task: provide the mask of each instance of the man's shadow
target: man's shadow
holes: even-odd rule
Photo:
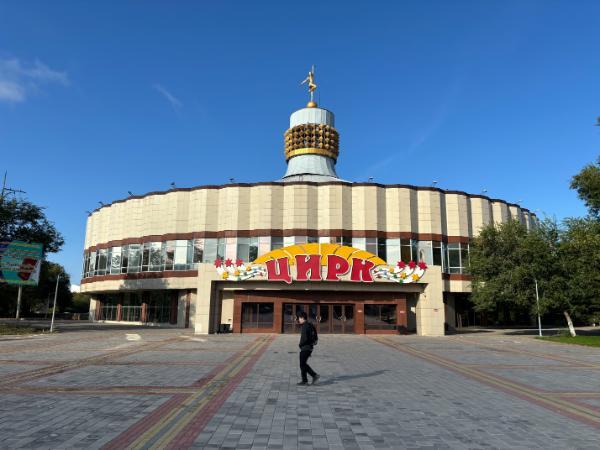
[[[370,372],[348,375],[342,375],[324,379],[323,381],[319,380],[315,386],[322,386],[331,385],[350,380],[355,379],[372,377],[379,375],[389,371],[384,369],[385,370],[378,370]]]

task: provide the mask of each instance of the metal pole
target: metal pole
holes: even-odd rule
[[[54,300],[53,307],[53,311],[52,315],[50,331],[51,333],[53,332],[53,328],[55,315],[56,306],[57,298],[58,287],[61,274],[59,273],[57,277]]]
[[[20,310],[22,294],[22,285],[19,285],[18,288],[18,293],[16,310],[16,314],[15,318],[18,319],[20,318]]]
[[[541,320],[539,302],[539,297],[538,288],[537,279],[534,279],[535,283],[536,297],[537,308],[538,322],[539,336],[542,336],[542,331]]]

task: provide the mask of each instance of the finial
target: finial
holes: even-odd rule
[[[307,105],[308,108],[316,108],[317,104],[314,100],[314,91],[318,88],[314,81],[314,77],[315,69],[313,64],[310,70],[306,79],[301,82],[301,85],[308,84],[308,88],[310,96],[310,100]]]

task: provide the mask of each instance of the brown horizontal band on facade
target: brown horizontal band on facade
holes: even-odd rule
[[[198,275],[198,270],[187,270],[185,271],[172,271],[150,272],[144,272],[121,274],[99,275],[82,279],[80,284],[84,284],[102,281],[119,280],[135,280],[146,279],[169,278],[194,277]]]
[[[321,237],[329,237],[340,238],[344,237],[357,238],[407,239],[427,241],[438,241],[450,243],[469,243],[470,238],[465,236],[448,236],[432,233],[392,232],[373,230],[356,230],[334,229],[319,230],[313,229],[266,229],[244,230],[225,230],[216,232],[212,231],[177,233],[170,233],[162,235],[149,235],[140,237],[109,241],[105,243],[100,243],[89,247],[84,251],[92,251],[132,244],[142,244],[148,242],[162,242],[172,240],[182,240],[208,238],[264,237],[290,237],[294,236]]]
[[[472,280],[472,276],[468,274],[451,274],[443,273],[442,276],[444,280],[453,280],[466,281],[470,281]]]
[[[127,198],[116,200],[93,210],[92,214],[104,208],[108,208],[115,204],[126,202],[130,200],[139,199],[154,195],[165,195],[176,192],[189,192],[199,190],[217,190],[235,187],[279,186],[280,187],[301,185],[310,186],[334,186],[336,185],[357,187],[374,186],[379,188],[404,189],[411,189],[417,191],[426,191],[437,192],[441,194],[450,194],[463,195],[469,198],[478,198],[486,200],[492,203],[502,203],[508,206],[516,207],[534,217],[537,216],[528,209],[501,199],[492,198],[481,194],[470,194],[466,192],[457,190],[444,190],[436,187],[428,186],[420,186],[401,184],[387,184],[360,182],[355,183],[343,181],[318,182],[300,181],[292,182],[267,182],[245,183],[234,183],[223,185],[202,185],[186,188],[176,188],[165,191],[152,191],[145,194],[131,196]]]

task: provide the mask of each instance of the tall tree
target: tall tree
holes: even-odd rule
[[[595,217],[600,217],[600,157],[599,157],[595,164],[591,163],[585,166],[579,173],[572,177],[570,185],[571,189],[576,190],[580,199],[583,200],[591,215]]]

